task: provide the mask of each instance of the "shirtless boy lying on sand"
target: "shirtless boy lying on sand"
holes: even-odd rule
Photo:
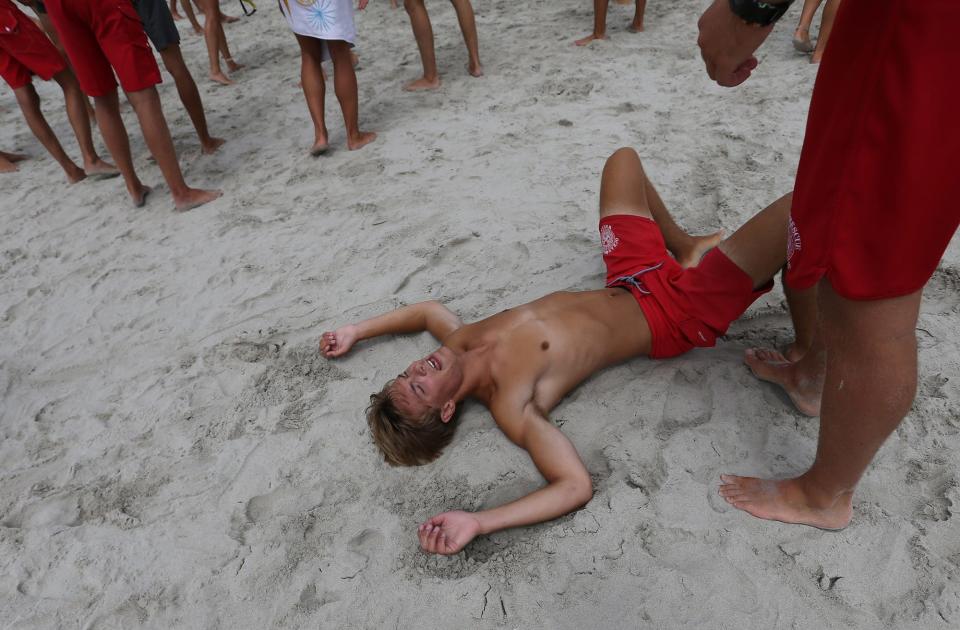
[[[454,313],[434,301],[415,304],[321,335],[320,350],[328,359],[344,355],[357,341],[382,335],[428,331],[443,344],[438,350],[414,362],[372,398],[367,417],[375,443],[392,465],[420,465],[434,460],[452,439],[459,402],[473,396],[489,408],[496,422],[511,441],[527,450],[548,485],[518,500],[496,508],[475,513],[456,511],[437,514],[419,526],[419,541],[425,552],[455,554],[477,535],[553,519],[585,505],[592,497],[591,479],[574,446],[546,417],[567,393],[594,372],[636,356],[663,358],[679,355],[696,346],[709,347],[753,301],[772,287],[771,277],[785,264],[790,194],[774,202],[715,248],[722,235],[692,237],[681,230],[673,221],[632,149],[619,149],[605,163],[600,190],[600,233],[607,273],[607,289],[555,293],[472,324],[464,324]]]

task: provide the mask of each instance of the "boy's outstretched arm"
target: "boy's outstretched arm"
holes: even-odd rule
[[[524,411],[524,419],[515,430],[506,430],[510,439],[527,450],[538,469],[548,482],[546,486],[520,499],[499,507],[474,513],[459,511],[447,512],[432,517],[419,526],[418,535],[423,551],[447,555],[457,553],[478,534],[487,534],[503,529],[533,524],[557,518],[583,506],[592,498],[592,480],[573,445],[565,435],[529,403]]]
[[[428,331],[441,342],[448,336],[463,325],[459,317],[437,301],[428,301],[402,307],[390,312],[353,324],[349,324],[330,332],[324,332],[320,338],[319,351],[327,358],[334,358],[344,355],[358,341],[386,334],[398,334]]]

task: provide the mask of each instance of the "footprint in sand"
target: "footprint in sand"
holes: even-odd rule
[[[700,373],[681,369],[675,375],[668,389],[661,422],[657,430],[657,438],[664,441],[670,439],[678,430],[699,426],[708,422],[712,418],[713,402],[713,394],[712,389]]]

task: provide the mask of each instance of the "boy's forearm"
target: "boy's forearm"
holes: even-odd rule
[[[393,311],[356,323],[359,339],[368,339],[387,334],[399,334],[421,332],[427,329],[426,324],[426,312],[430,302],[423,302],[406,306]]]
[[[557,518],[575,510],[586,504],[592,496],[592,487],[572,480],[558,480],[522,498],[510,503],[493,509],[481,511],[474,514],[480,525],[480,533],[487,534],[504,529],[535,524]]]

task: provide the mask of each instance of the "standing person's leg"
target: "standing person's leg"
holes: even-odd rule
[[[627,29],[632,32],[642,32],[644,28],[643,20],[645,11],[646,0],[636,0],[635,14],[632,23]]]
[[[404,6],[409,16],[412,28],[420,54],[423,68],[423,77],[406,84],[403,89],[409,91],[429,90],[439,88],[441,83],[437,70],[432,26],[424,4],[424,0],[404,0]]]
[[[823,0],[804,0],[800,18],[793,37],[793,44],[795,49],[800,52],[808,53],[814,51],[814,46],[810,40],[809,30],[816,12]]]
[[[109,152],[116,163],[124,179],[128,192],[133,200],[135,207],[142,207],[145,203],[147,195],[151,192],[151,188],[140,181],[134,169],[128,135],[120,114],[118,94],[115,89],[104,95],[94,97],[95,109],[98,125]]]
[[[457,15],[459,24],[468,52],[468,71],[471,76],[478,77],[483,75],[483,69],[480,62],[478,46],[478,36],[476,26],[474,11],[470,0],[451,0]]]
[[[301,83],[314,126],[315,132],[315,142],[309,153],[315,156],[322,154],[329,148],[327,131],[324,114],[325,88],[325,81],[322,73],[323,41],[314,38],[295,34],[301,50]]]
[[[657,223],[668,249],[683,268],[695,265],[706,252],[722,240],[722,232],[701,236],[691,236],[676,224],[645,172],[638,154],[631,148],[621,148],[612,154],[605,164],[601,180],[600,205],[602,216],[621,213],[636,214],[635,208],[643,208],[642,216],[649,216]]]
[[[731,505],[760,518],[832,529],[843,528],[849,523],[852,513],[852,496],[858,482],[882,444],[909,411],[916,391],[917,359],[915,329],[922,291],[898,298],[872,301],[851,301],[835,293],[829,281],[824,278],[819,285],[820,316],[827,355],[820,430],[816,457],[809,471],[794,479],[772,480],[724,475],[720,493]]]
[[[235,73],[246,66],[235,61],[229,48],[225,33],[222,26],[222,20],[219,29],[219,51],[223,59],[227,64],[228,70]],[[221,20],[224,16],[221,12]],[[233,18],[235,22],[238,18]]]
[[[594,26],[591,34],[574,42],[578,46],[584,46],[595,40],[599,40],[606,39],[605,30],[608,5],[609,0],[594,0]]]
[[[87,110],[89,102],[81,90],[76,78],[71,69],[65,69],[53,77],[63,91],[68,117],[81,150],[85,172],[89,175],[114,176],[119,175],[119,170],[113,165],[103,161],[97,153],[93,141],[90,120]]]
[[[213,154],[226,140],[210,136],[200,94],[196,84],[185,63],[179,45],[172,45],[159,52],[165,67],[173,78],[180,98],[192,122],[201,143],[202,153],[207,154]]]
[[[221,196],[221,191],[194,189],[189,187],[184,180],[169,131],[163,113],[158,93],[155,87],[150,87],[134,92],[128,92],[127,96],[137,115],[145,140],[171,191],[177,210],[186,211],[209,202]]]
[[[216,0],[203,0],[200,6],[204,14],[204,34],[208,55],[210,72],[208,78],[223,85],[230,85],[234,83],[222,70],[220,64],[220,50],[222,39],[222,29],[220,21],[220,13]]]
[[[194,12],[191,0],[183,0],[182,5],[187,18],[195,34],[200,35],[204,35],[204,30],[199,23]]]
[[[75,183],[84,179],[86,175],[82,169],[72,161],[65,151],[44,117],[40,108],[40,100],[31,82],[14,90],[17,102],[30,129],[36,137],[63,169],[70,183]]]
[[[833,25],[841,0],[826,0],[821,19],[820,29],[818,35],[816,47],[811,58],[811,63],[817,64],[821,61],[826,49],[829,40]]]
[[[346,129],[348,149],[357,150],[376,139],[376,133],[360,131],[358,120],[358,93],[356,77],[351,56],[349,43],[339,40],[326,40],[333,64],[334,72],[334,89],[343,113]]]

